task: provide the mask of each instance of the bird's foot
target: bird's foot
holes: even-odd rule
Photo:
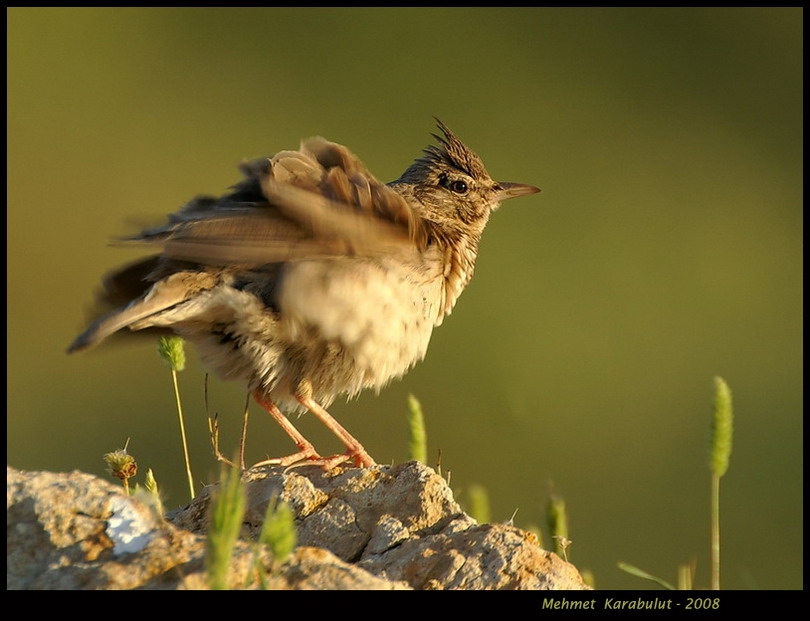
[[[347,462],[353,462],[354,466],[359,467],[371,467],[377,465],[374,461],[362,446],[352,449],[350,449],[343,453],[308,461],[299,465],[319,465],[325,471],[330,471],[336,467]]]
[[[320,466],[326,473],[347,462],[352,462],[357,467],[371,467],[377,464],[363,448],[348,450],[344,453],[325,457],[320,456],[314,449],[303,450],[285,457],[268,459],[256,463],[251,468],[267,466],[281,466],[288,469],[306,466]]]
[[[299,444],[299,451],[295,453],[279,458],[270,458],[253,464],[249,469],[266,466],[278,466],[287,467],[300,464],[305,465],[313,462],[318,463],[324,459],[317,452],[312,444],[307,443]]]

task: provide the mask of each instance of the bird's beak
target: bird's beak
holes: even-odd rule
[[[535,186],[523,184],[506,182],[499,182],[497,185],[497,192],[496,196],[498,202],[508,199],[532,194],[540,192],[541,190]]]

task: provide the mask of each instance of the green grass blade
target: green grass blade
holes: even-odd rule
[[[221,481],[212,505],[206,549],[206,570],[209,587],[213,590],[227,589],[229,568],[235,545],[240,535],[246,502],[246,497],[239,470],[223,466]]]
[[[427,464],[427,443],[425,423],[421,405],[415,396],[411,394],[408,397],[410,438],[409,447],[409,455],[411,460],[416,460],[424,464]]]

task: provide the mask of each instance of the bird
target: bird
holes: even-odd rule
[[[298,449],[291,454],[262,461],[260,465],[318,464],[327,471],[347,462],[359,468],[377,465],[364,447],[326,410],[338,396],[352,397],[367,389],[379,390],[425,357],[432,332],[448,316],[473,275],[482,233],[491,215],[504,200],[540,192],[534,185],[493,181],[479,156],[437,118],[434,140],[397,180],[382,184],[349,148],[317,136],[302,140],[299,148],[241,164],[242,179],[221,196],[198,195],[168,217],[168,222],[122,240],[126,243],[153,248],[154,253],[109,273],[103,280],[97,303],[115,309],[92,322],[69,346],[68,353],[87,350],[119,331],[168,330],[196,345],[201,361],[224,379],[245,383],[254,400],[280,425]],[[291,422],[291,415],[310,411],[347,447],[344,453],[322,456]]]

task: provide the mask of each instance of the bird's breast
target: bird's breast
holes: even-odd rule
[[[365,379],[366,387],[380,387],[393,377],[400,376],[425,355],[433,328],[437,322],[440,307],[442,281],[424,268],[375,259],[355,260],[307,261],[287,264],[278,296],[281,323],[292,339],[303,342],[308,338],[335,344],[345,350],[346,358]]]

